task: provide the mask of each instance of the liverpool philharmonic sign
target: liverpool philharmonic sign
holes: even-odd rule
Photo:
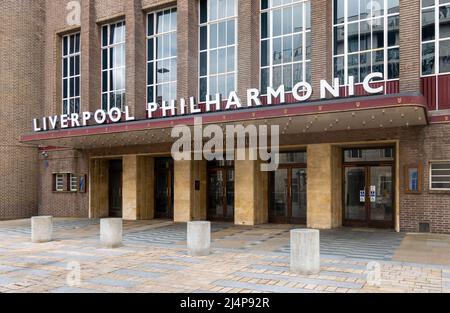
[[[33,131],[37,132],[88,126],[92,120],[98,125],[108,123],[130,122],[136,119],[131,115],[128,107],[124,107],[124,112],[119,108],[113,108],[107,112],[101,109],[93,113],[89,112],[84,112],[80,114],[58,115],[33,120]],[[217,112],[222,109],[221,105],[223,100],[220,94],[217,94],[213,100],[210,95],[205,102],[205,112],[200,109],[193,96],[187,100],[183,98],[178,101],[174,100],[167,102],[163,102],[160,106],[156,103],[149,103],[147,106],[148,119],[152,119],[159,109],[164,117],[180,116],[188,114],[199,114],[207,112],[211,112],[213,107]],[[238,109],[246,107],[257,107],[263,105],[260,99],[260,91],[257,89],[249,89],[247,92],[245,102],[240,99],[235,91],[231,92],[225,103],[226,103],[225,110]],[[309,100],[313,91],[312,86],[306,82],[300,82],[295,85],[292,90],[292,95],[296,101],[303,102]],[[340,92],[339,79],[335,78],[332,85],[322,79],[320,83],[320,98],[324,100],[329,92],[334,98],[340,97]],[[363,88],[369,94],[376,94],[381,93],[385,90],[383,86],[375,88],[370,85],[376,78],[383,79],[383,73],[371,73],[363,80]],[[274,99],[278,99],[280,104],[286,103],[285,92],[285,86],[281,85],[277,90],[268,86],[267,95],[267,105],[273,104]],[[354,78],[349,76],[348,92],[349,96],[355,95]]]

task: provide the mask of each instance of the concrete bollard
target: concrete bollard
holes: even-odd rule
[[[107,248],[116,248],[122,246],[123,222],[121,218],[104,218],[106,219],[101,219],[100,224],[100,240],[102,245]]]
[[[31,241],[34,243],[44,243],[52,241],[53,229],[53,218],[50,216],[41,216],[37,217],[31,217]]]
[[[187,229],[187,242],[189,255],[194,256],[206,256],[210,254],[211,238],[211,222],[196,221],[194,222],[188,222]]]
[[[291,230],[291,237],[290,250],[291,248],[290,266],[291,272],[299,274],[316,274],[320,272],[320,232],[317,230],[303,229]]]

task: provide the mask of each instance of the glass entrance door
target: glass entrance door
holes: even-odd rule
[[[291,166],[286,166],[279,169],[272,174],[271,181],[271,203],[269,218],[270,222],[275,223],[303,224],[306,223],[307,200],[306,196],[307,192],[307,175],[306,168],[303,168]]]
[[[234,202],[235,194],[234,196],[235,173],[233,165],[215,164],[210,164],[208,170],[208,206],[207,213],[209,220],[230,221],[230,222],[234,220]]]
[[[393,181],[393,166],[374,165],[359,167],[346,166],[344,174],[344,226],[376,227],[389,228],[393,227],[394,215],[394,198],[393,194],[394,190]]]
[[[155,160],[155,217],[158,218],[173,219],[174,189],[174,178],[173,163],[173,159],[169,158],[160,158]]]

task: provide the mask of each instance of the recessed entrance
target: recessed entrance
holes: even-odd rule
[[[235,175],[234,162],[224,161],[208,162],[208,186],[207,215],[208,220],[215,221],[227,221],[232,222],[234,219],[234,197]]]
[[[172,158],[159,158],[155,160],[155,218],[173,219],[174,215],[174,163]]]
[[[300,152],[298,153],[286,153],[280,154],[280,165],[277,171],[270,174],[270,201],[269,222],[273,223],[306,224],[307,202],[307,184],[306,153]]]
[[[343,222],[344,226],[388,228],[393,228],[395,219],[394,200],[394,148],[385,148],[383,149],[353,149],[344,151],[344,186],[343,190],[344,194],[344,218]]]
[[[110,160],[109,163],[109,216],[114,217],[121,218],[123,214],[122,211],[122,187],[123,165],[122,160]]]

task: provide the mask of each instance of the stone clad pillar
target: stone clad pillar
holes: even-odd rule
[[[308,228],[323,229],[331,229],[342,225],[342,191],[342,170],[340,149],[329,144],[314,144],[307,147],[308,158],[307,171],[308,171],[307,194],[307,222]]]
[[[193,161],[175,161],[174,164],[174,222],[187,222],[191,221],[193,216],[194,198],[194,165]]]
[[[154,160],[151,158],[143,156],[132,155],[123,157],[123,220],[131,220],[154,219]]]
[[[261,161],[243,160],[237,160],[235,163],[235,225],[254,225],[268,223],[268,172],[260,172]]]

